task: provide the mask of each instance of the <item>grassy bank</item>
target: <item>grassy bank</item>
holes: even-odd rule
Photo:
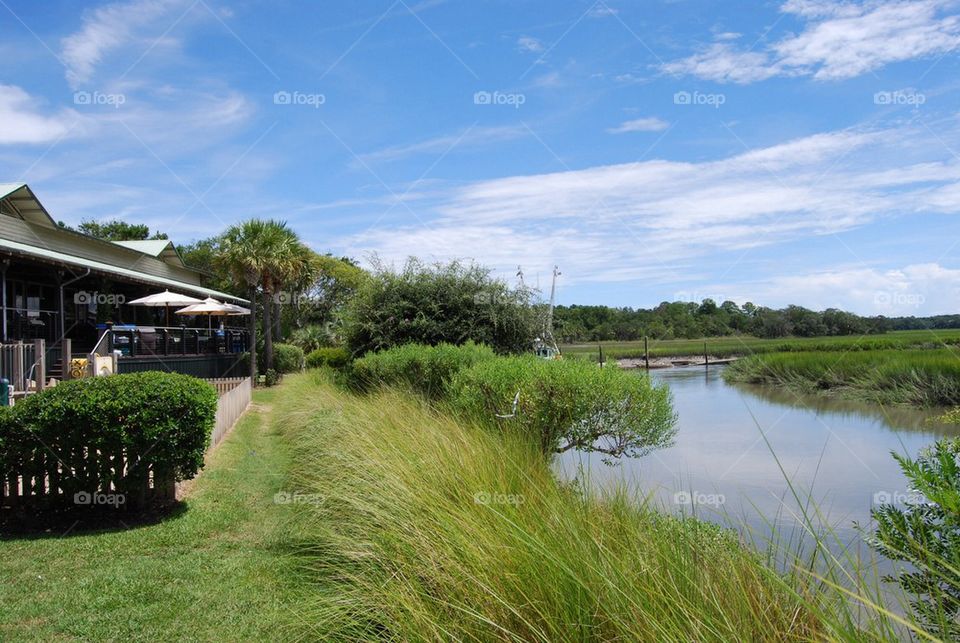
[[[267,426],[263,407],[273,404],[278,390],[257,391],[254,402],[262,409],[248,412],[228,439],[213,454],[181,508],[158,523],[142,525],[119,520],[91,524],[82,520],[37,534],[4,536],[0,542],[0,640],[270,640],[298,633],[296,612],[298,567],[289,545],[297,536],[290,521],[291,506],[274,504],[272,495],[280,488],[291,457],[282,440]]]
[[[320,636],[334,640],[510,640],[521,641],[622,640],[790,640],[857,639],[852,609],[825,585],[807,586],[805,574],[779,576],[727,532],[702,522],[669,517],[648,508],[642,500],[623,491],[588,497],[558,482],[546,461],[531,445],[510,434],[500,435],[455,421],[406,396],[391,392],[361,398],[341,392],[315,373],[289,379],[284,386],[294,404],[283,404],[278,421],[295,447],[294,477],[299,493],[319,501],[300,505],[316,580],[315,597],[305,616]],[[888,631],[873,623],[875,638],[892,638]]]
[[[762,354],[739,360],[725,369],[724,376],[728,381],[779,386],[802,393],[815,393],[888,404],[900,404],[925,407],[960,405],[960,350],[954,349],[934,350],[882,350],[858,352],[845,352],[835,351]]]
[[[817,351],[853,351],[919,348],[937,348],[960,345],[960,330],[912,331],[896,331],[880,335],[774,339],[763,339],[745,336],[723,337],[701,339],[649,340],[650,357],[703,356],[705,341],[709,355],[721,358],[772,352]],[[643,341],[624,342],[601,342],[605,358],[639,358],[644,356]],[[599,352],[598,343],[587,344],[569,344],[561,347],[563,354],[597,360]]]

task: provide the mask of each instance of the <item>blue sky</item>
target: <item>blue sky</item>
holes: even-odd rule
[[[553,263],[561,266],[559,302],[652,307],[663,300],[731,299],[773,305],[837,306],[867,314],[934,314],[960,311],[960,2],[943,0],[848,2],[797,0],[754,3],[674,0],[644,2],[411,0],[334,2],[175,0],[0,2],[0,181],[27,181],[56,218],[72,223],[88,218],[146,222],[182,242],[210,235],[250,215],[284,218],[317,250],[397,262],[412,254],[429,259],[474,258],[511,280],[519,264],[530,281],[546,285]]]

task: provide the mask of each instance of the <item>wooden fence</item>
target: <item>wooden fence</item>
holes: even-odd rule
[[[252,379],[247,377],[206,380],[217,388],[218,402],[215,425],[211,438],[211,448],[217,445],[229,431],[248,406],[251,400],[252,388]]]

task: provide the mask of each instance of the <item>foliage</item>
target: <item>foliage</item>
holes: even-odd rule
[[[168,235],[157,231],[151,235],[149,227],[145,224],[132,224],[122,220],[114,219],[109,221],[84,220],[77,226],[76,231],[108,241],[145,240],[163,240],[168,239]],[[61,222],[60,222],[61,228],[74,229]]]
[[[294,345],[282,343],[274,344],[275,357],[274,360],[274,366],[276,371],[281,374],[286,374],[302,370],[304,363],[304,351],[299,347]]]
[[[300,347],[305,353],[309,353],[319,348],[333,346],[336,342],[335,332],[330,324],[312,324],[295,330],[289,335],[289,343]]]
[[[357,390],[368,390],[377,385],[398,386],[415,391],[431,399],[444,399],[450,394],[449,385],[458,372],[482,361],[493,359],[495,355],[490,348],[469,341],[460,347],[444,343],[434,346],[427,346],[419,344],[407,344],[379,352],[369,353],[362,358],[354,361],[347,375],[351,386]]]
[[[792,588],[803,580],[782,577],[763,565],[731,535],[708,523],[660,515],[640,498],[620,488],[584,495],[557,481],[554,470],[527,441],[508,432],[500,434],[458,421],[394,390],[360,398],[335,390],[316,371],[286,383],[291,402],[276,406],[285,435],[294,442],[294,482],[302,492],[325,500],[299,505],[306,526],[298,533],[307,562],[323,579],[313,587],[311,608],[300,615],[318,628],[314,636],[328,640],[612,641],[763,640],[856,640],[855,628],[820,623],[816,594]]]
[[[824,393],[870,400],[875,402],[924,406],[943,406],[960,404],[960,362],[956,349],[934,350],[881,350],[852,352],[840,351],[769,353],[754,356],[736,361],[724,370],[724,377],[730,381],[781,386],[808,393]]]
[[[274,369],[267,369],[264,374],[264,385],[268,387],[272,387],[280,383],[282,376],[279,372]]]
[[[882,317],[867,318],[836,309],[817,312],[798,306],[791,306],[778,310],[747,303],[741,306],[732,301],[725,301],[719,305],[709,298],[699,303],[687,301],[663,302],[653,309],[614,308],[605,306],[558,306],[555,311],[557,337],[568,343],[612,340],[625,341],[641,339],[645,336],[656,339],[694,338],[736,335],[750,335],[763,338],[808,337],[835,335],[860,335],[884,332],[899,327],[908,328],[913,326],[903,324],[899,325]],[[952,327],[960,327],[959,315]],[[931,319],[931,325],[918,327],[938,327]]]
[[[675,418],[667,385],[652,385],[648,376],[625,372],[615,366],[601,368],[588,362],[576,360],[543,360],[531,355],[483,361],[456,374],[451,385],[453,407],[478,421],[517,432],[533,440],[544,453],[562,453],[572,449],[588,452],[598,452],[610,457],[638,457],[669,445],[675,433]]]
[[[493,278],[489,270],[477,265],[458,262],[428,265],[411,258],[398,273],[378,264],[369,279],[365,280],[348,306],[345,316],[345,337],[348,348],[356,355],[410,343],[434,345],[439,343],[462,344],[470,340],[490,346],[499,353],[528,351],[538,331],[537,315],[532,303],[532,292],[526,289],[510,290],[504,282]]]
[[[923,498],[908,499],[905,508],[885,503],[871,511],[877,525],[874,537],[868,541],[881,554],[893,560],[905,562],[911,565],[887,580],[895,581],[908,593],[916,598],[910,602],[917,620],[932,634],[951,640],[960,639],[960,489],[960,440],[942,440],[920,452],[916,460],[899,454],[893,454],[915,493]]]
[[[306,357],[306,364],[307,368],[317,368],[328,367],[336,369],[341,369],[347,366],[351,361],[351,357],[349,353],[345,348],[339,347],[321,347],[310,352]]]
[[[301,297],[297,298],[296,306],[290,308],[291,314],[295,316],[296,325],[312,324],[332,326],[337,323],[342,309],[358,290],[367,278],[367,273],[347,257],[338,258],[328,255],[314,255],[315,268],[312,281],[304,285]]]
[[[64,471],[74,471],[75,475],[65,475],[58,484],[68,497],[82,491],[90,493],[104,489],[112,481],[120,491],[134,487],[149,469],[168,474],[179,480],[190,479],[200,470],[214,421],[217,403],[216,391],[204,381],[185,375],[161,372],[145,372],[67,381],[25,399],[3,415],[0,433],[0,478],[53,454],[62,463]],[[101,457],[124,457],[127,462],[143,462],[124,480],[114,480],[112,471],[90,466],[85,450],[100,450]]]
[[[946,424],[960,424],[960,407],[956,407],[944,413],[935,419],[937,421]]]

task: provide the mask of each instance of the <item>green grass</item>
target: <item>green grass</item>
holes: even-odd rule
[[[317,372],[288,379],[284,385],[292,403],[279,406],[279,421],[296,447],[295,473],[297,487],[325,498],[323,503],[304,507],[307,553],[316,574],[313,602],[305,613],[319,639],[353,641],[378,640],[568,641],[895,640],[889,619],[869,609],[859,610],[835,585],[861,583],[855,575],[844,581],[838,568],[820,579],[796,568],[780,576],[732,535],[704,522],[670,517],[649,507],[645,500],[622,489],[593,495],[558,482],[548,462],[531,445],[512,434],[497,434],[455,420],[406,395],[388,391],[360,398],[335,389]]]
[[[296,633],[298,560],[288,552],[296,535],[289,521],[292,506],[273,504],[272,495],[282,487],[291,456],[285,444],[267,425],[264,414],[252,409],[214,453],[181,511],[156,524],[83,532],[84,524],[30,536],[5,537],[0,543],[0,640],[200,640],[271,640]],[[277,391],[258,391],[254,398],[257,405],[273,405]]]
[[[918,348],[940,348],[945,345],[960,346],[960,330],[935,330],[896,331],[879,335],[773,339],[763,339],[746,336],[724,337],[701,339],[649,340],[650,357],[695,356],[703,355],[705,341],[710,356],[721,358],[748,355],[757,353],[803,351],[872,350]],[[601,342],[605,358],[639,358],[644,356],[643,341],[624,342]],[[598,343],[582,343],[560,346],[564,354],[598,360]]]
[[[839,351],[758,354],[738,361],[725,368],[724,376],[728,381],[779,386],[804,393],[814,393],[865,400],[885,404],[899,404],[926,407],[960,405],[960,348],[932,350],[884,350],[843,352]]]

